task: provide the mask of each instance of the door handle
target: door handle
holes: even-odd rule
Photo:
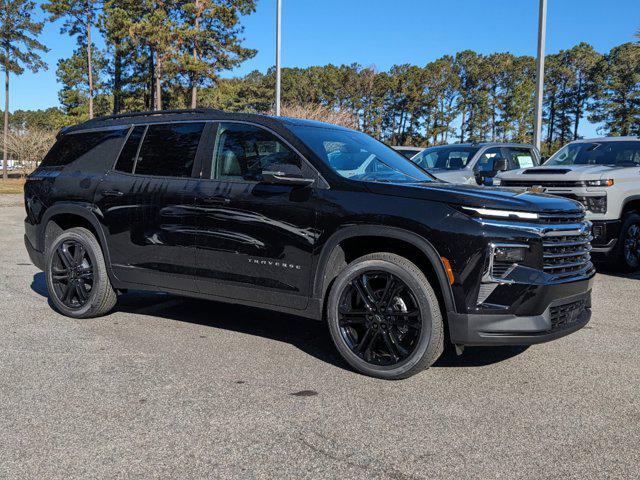
[[[225,197],[219,196],[206,196],[202,198],[202,202],[208,204],[221,204],[225,205],[229,203],[230,203],[230,199]]]
[[[106,190],[103,192],[103,196],[115,196],[119,197],[124,195],[125,194],[121,191],[117,190]]]

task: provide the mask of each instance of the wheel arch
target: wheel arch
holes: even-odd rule
[[[40,224],[41,228],[38,236],[39,250],[44,253],[49,243],[61,232],[67,229],[75,227],[82,227],[86,228],[94,234],[101,247],[109,275],[111,278],[110,257],[105,235],[101,225],[90,204],[65,203],[65,202],[56,204],[48,208]]]
[[[326,294],[332,282],[349,262],[362,254],[371,253],[382,250],[406,256],[411,260],[416,261],[415,255],[419,255],[417,265],[430,280],[436,279],[437,285],[433,285],[434,289],[443,303],[443,313],[456,311],[451,287],[441,258],[436,249],[427,239],[410,231],[394,227],[375,225],[360,225],[345,228],[333,234],[324,245],[318,258],[318,262],[313,281],[313,297],[320,298],[326,303]],[[359,246],[353,250],[354,244]]]
[[[623,220],[625,215],[630,214],[628,213],[634,212],[640,214],[640,195],[636,195],[634,196],[630,196],[626,198],[624,202],[622,207],[621,218]]]

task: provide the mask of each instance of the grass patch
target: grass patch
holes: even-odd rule
[[[22,194],[25,181],[24,179],[9,179],[5,180],[0,178],[0,194]]]

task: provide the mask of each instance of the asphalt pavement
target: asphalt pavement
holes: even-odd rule
[[[513,478],[640,478],[640,275],[597,274],[591,323],[579,332],[553,342],[528,348],[472,348],[459,358],[450,350],[429,370],[407,380],[392,382],[373,379],[355,373],[339,358],[322,323],[245,307],[134,291],[120,297],[116,311],[103,318],[76,321],[59,315],[49,307],[44,276],[30,263],[22,242],[24,209],[6,198],[0,209],[0,478],[68,479],[73,478],[353,478],[358,479]]]

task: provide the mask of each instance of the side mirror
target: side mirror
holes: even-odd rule
[[[545,163],[549,158],[548,156],[542,156],[541,155],[540,160],[541,165]]]
[[[275,185],[294,186],[308,186],[313,184],[315,180],[311,178],[305,178],[289,174],[279,171],[262,171],[262,183]]]
[[[503,158],[495,158],[493,164],[493,171],[496,172],[506,171],[509,170],[509,165],[507,159]]]

